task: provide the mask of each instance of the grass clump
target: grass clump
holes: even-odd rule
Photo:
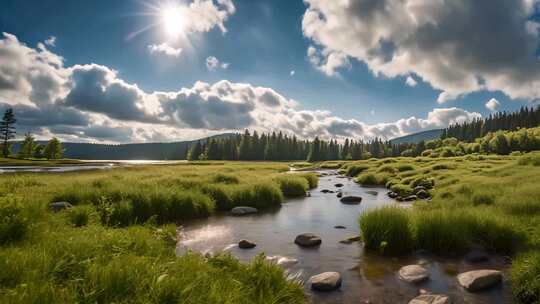
[[[313,189],[317,187],[318,185],[318,178],[317,174],[313,173],[308,173],[304,174],[300,174],[300,176],[307,180],[309,188],[309,189]]]
[[[409,225],[409,215],[407,211],[403,209],[394,207],[386,207],[379,209],[369,211],[361,215],[359,221],[363,239],[366,249],[378,251],[386,255],[399,255],[407,253],[413,248],[413,240]]]
[[[240,182],[238,177],[230,174],[217,173],[212,179],[212,180],[214,183],[233,184],[237,184]]]
[[[395,166],[389,165],[382,165],[377,171],[377,172],[382,173],[388,173],[393,174],[397,172],[399,170],[394,167]]]
[[[413,190],[409,185],[399,184],[395,184],[390,187],[391,191],[392,191],[398,194],[403,197],[413,194]]]
[[[367,165],[349,165],[348,167],[347,165],[346,173],[345,173],[347,176],[354,177],[358,175],[368,169],[369,169],[369,166]]]
[[[472,201],[473,205],[477,206],[480,205],[491,205],[493,204],[495,200],[495,196],[491,194],[487,193],[475,193],[472,197]]]
[[[78,206],[69,210],[68,217],[70,223],[75,227],[79,227],[86,226],[88,223],[91,214],[93,210],[90,206]]]
[[[526,155],[519,158],[518,163],[519,165],[524,166],[530,165],[531,166],[540,166],[540,154],[533,154],[529,155]]]
[[[355,181],[363,185],[385,185],[390,179],[390,175],[386,174],[364,173],[356,177]]]
[[[279,207],[283,201],[283,195],[279,187],[273,183],[257,183],[259,184],[248,185],[244,185],[234,189],[232,192],[231,197],[234,206],[248,206],[260,209],[276,207]]]
[[[28,220],[25,215],[22,204],[17,199],[8,197],[9,198],[0,198],[0,245],[6,244],[22,240],[25,236],[29,228]]]
[[[399,165],[396,167],[399,172],[410,171],[417,169],[413,166],[409,164],[401,164],[403,165]]]
[[[515,299],[520,303],[540,303],[540,252],[536,251],[537,252],[530,252],[522,255],[515,259],[512,266],[511,275],[512,292]]]
[[[284,196],[289,197],[296,197],[305,196],[306,192],[309,188],[308,180],[301,176],[296,176],[289,174],[290,175],[282,176],[278,177],[276,180],[279,185],[282,192]]]

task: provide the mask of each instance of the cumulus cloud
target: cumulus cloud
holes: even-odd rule
[[[160,44],[154,44],[148,45],[148,49],[151,54],[162,54],[168,56],[177,58],[181,55],[182,51],[182,48],[175,48],[166,43],[162,43]]]
[[[217,70],[218,69],[226,69],[229,67],[229,63],[223,62],[222,62],[215,57],[214,56],[210,56],[206,58],[206,66],[208,70],[213,71]]]
[[[47,50],[43,44],[31,48],[20,42],[13,35],[6,34],[0,41],[0,110],[13,106],[19,121],[18,127],[22,132],[30,131],[39,136],[57,136],[69,141],[136,142],[187,139],[248,128],[266,132],[282,130],[293,133],[303,138],[312,138],[318,136],[325,139],[350,137],[361,138],[379,137],[390,138],[422,130],[445,127],[449,124],[473,119],[481,115],[456,108],[433,109],[425,118],[410,117],[393,122],[377,124],[367,124],[354,119],[344,119],[326,111],[313,111],[300,109],[297,102],[269,88],[224,80],[213,83],[197,82],[192,86],[181,88],[177,91],[148,92],[120,78],[116,71],[103,65],[89,64],[65,67],[63,58]]]
[[[335,75],[339,68],[347,67],[349,57],[365,63],[374,74],[389,77],[415,75],[441,92],[437,102],[442,103],[466,94],[482,90],[500,91],[512,98],[540,99],[540,62],[535,53],[539,44],[539,23],[530,19],[539,0],[515,0],[472,1],[464,0],[447,1],[391,0],[357,0],[343,1],[305,0],[308,7],[303,17],[302,26],[304,35],[312,40],[313,44],[308,50],[308,56],[313,65],[328,75]]]
[[[410,76],[408,76],[406,80],[406,84],[411,87],[415,87],[417,85],[417,81],[413,78]]]
[[[45,44],[49,46],[54,47],[56,46],[56,42],[57,38],[55,36],[51,36],[43,42],[45,43]]]
[[[497,99],[493,98],[486,102],[485,107],[491,111],[496,111],[500,105],[500,103]]]
[[[291,77],[295,75],[296,71],[295,73],[295,70],[291,70],[289,74]]]
[[[184,30],[189,33],[192,32],[207,32],[217,26],[223,33],[228,32],[224,24],[230,15],[234,14],[236,10],[232,0],[195,0],[187,6],[180,6],[182,16],[185,20],[182,24]]]

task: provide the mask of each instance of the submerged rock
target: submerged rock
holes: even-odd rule
[[[238,206],[240,207],[235,207],[229,211],[233,215],[240,216],[250,214],[258,213],[258,209],[252,207],[242,206]]]
[[[450,299],[447,295],[437,294],[423,294],[413,299],[408,303],[410,304],[451,304]]]
[[[459,284],[463,287],[468,291],[472,292],[481,290],[486,289],[492,287],[496,285],[502,281],[502,275],[501,271],[493,270],[476,270],[463,273],[459,274],[457,277]]]
[[[423,186],[416,186],[413,190],[413,191],[415,194],[423,190],[424,191],[426,191],[426,188]]]
[[[395,192],[391,191],[386,194],[391,198],[397,198],[399,195]]]
[[[340,188],[344,186],[344,184],[340,183],[338,183],[334,185],[335,187]]]
[[[346,229],[346,227],[341,225],[337,225],[333,227],[336,229]]]
[[[343,193],[342,192],[338,192],[336,196],[338,197],[336,198],[340,198],[343,197]]]
[[[415,195],[410,195],[408,196],[404,198],[403,197],[403,201],[414,201],[418,199],[419,198]]]
[[[340,199],[341,203],[346,204],[350,204],[354,205],[356,204],[360,204],[362,200],[362,197],[356,196],[345,196]]]
[[[53,202],[48,205],[49,210],[53,212],[59,212],[63,210],[72,208],[73,206],[68,202]]]
[[[429,278],[429,272],[423,267],[419,265],[410,265],[402,267],[399,271],[399,278],[403,280],[404,281],[411,283],[415,283],[423,281]]]
[[[340,242],[338,243],[347,244],[352,244],[353,242],[357,242],[361,241],[361,236],[357,236],[353,237],[350,237],[346,239],[338,241]]]
[[[427,199],[431,197],[429,193],[425,190],[421,190],[416,193],[416,196],[421,199]]]
[[[341,275],[337,272],[325,272],[320,274],[312,276],[309,280],[311,284],[311,289],[319,291],[332,291],[337,289],[341,286],[342,282]]]
[[[327,189],[322,189],[321,192],[324,193],[334,193],[334,191]]]
[[[305,233],[297,236],[294,241],[297,245],[304,247],[312,247],[320,245],[322,242],[321,238],[311,233]]]
[[[372,195],[377,196],[378,194],[378,192],[373,190],[370,190],[366,191],[366,193]]]
[[[487,254],[484,250],[478,249],[472,249],[470,252],[465,255],[465,260],[470,263],[478,263],[483,262],[488,260],[489,258]]]
[[[298,263],[298,260],[296,259],[283,256],[270,256],[265,259],[277,265],[287,267]]]
[[[244,249],[250,249],[256,247],[256,243],[252,242],[248,240],[242,239],[238,244],[239,248]]]

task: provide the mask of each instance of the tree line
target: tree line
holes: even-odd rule
[[[1,148],[3,157],[11,157],[13,156],[21,158],[35,158],[58,159],[63,157],[64,150],[61,142],[55,137],[48,141],[46,145],[42,145],[36,142],[34,136],[30,133],[26,133],[23,141],[17,154],[14,156],[11,150],[13,144],[9,141],[15,138],[16,132],[15,123],[17,122],[13,109],[7,109],[4,114],[0,123],[0,130]]]
[[[540,125],[540,106],[535,107],[522,107],[519,111],[511,112],[504,111],[495,113],[486,118],[478,118],[468,122],[459,123],[451,125],[442,132],[441,139],[453,137],[459,140],[469,142],[474,142],[476,138],[480,138],[491,132],[495,132],[501,130],[505,130],[514,131],[520,128],[533,128]]]

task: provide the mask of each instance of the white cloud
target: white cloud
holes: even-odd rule
[[[21,132],[31,131],[40,136],[56,135],[65,140],[76,141],[120,142],[137,142],[187,139],[248,128],[266,132],[281,130],[293,133],[303,138],[318,136],[325,139],[351,137],[360,138],[379,137],[390,138],[427,129],[444,127],[451,123],[473,119],[481,115],[456,108],[435,109],[427,114],[426,118],[411,117],[388,123],[367,124],[355,119],[344,119],[326,111],[312,111],[300,109],[297,102],[284,96],[270,88],[243,83],[235,83],[225,80],[214,83],[196,82],[193,86],[181,88],[177,91],[148,92],[119,78],[117,72],[105,66],[94,64],[76,65],[65,68],[63,58],[48,51],[42,43],[36,48],[31,48],[19,42],[15,36],[4,33],[4,39],[0,39],[0,62],[8,63],[0,66],[0,110],[9,106],[13,107],[19,120],[18,126]]]
[[[51,36],[47,39],[46,39],[44,43],[49,46],[53,47],[57,46],[56,45],[57,38],[55,36]]]
[[[291,70],[290,72],[290,76],[294,76],[296,72],[294,71],[296,70]]]
[[[308,7],[303,17],[302,26],[304,35],[312,40],[313,44],[308,50],[308,57],[313,65],[328,75],[335,75],[339,69],[349,66],[348,59],[353,58],[362,62],[377,76],[393,77],[415,75],[441,92],[437,102],[442,103],[466,94],[483,90],[500,91],[512,98],[540,99],[540,62],[535,53],[540,42],[538,34],[539,23],[531,19],[539,0],[515,0],[472,1],[464,0],[447,1],[393,0],[355,0],[343,1],[305,0]]]
[[[213,71],[217,70],[218,69],[226,69],[229,67],[229,63],[224,62],[220,62],[217,58],[213,56],[210,56],[206,58],[206,66],[208,70]]]
[[[232,0],[195,0],[188,5],[183,7],[182,15],[186,20],[182,23],[186,32],[207,32],[217,26],[223,33],[228,32],[224,24],[230,15],[234,14],[236,10]]]
[[[148,49],[151,54],[163,54],[167,56],[178,58],[181,54],[182,52],[182,48],[175,48],[166,43],[162,43],[158,45],[154,44],[148,45]]]
[[[500,105],[500,103],[497,99],[493,98],[486,102],[485,107],[491,111],[496,111]]]
[[[413,78],[410,76],[408,76],[406,80],[406,84],[411,87],[415,87],[417,85],[417,81]]]

